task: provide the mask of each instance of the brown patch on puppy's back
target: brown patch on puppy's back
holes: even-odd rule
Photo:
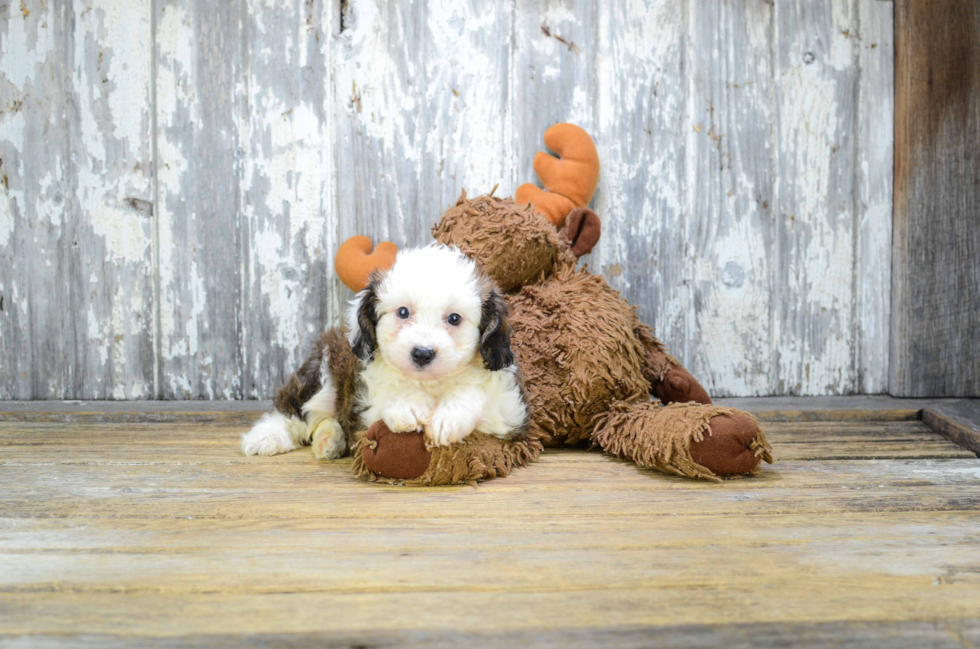
[[[278,389],[274,401],[274,407],[278,412],[301,419],[305,419],[302,409],[303,404],[310,400],[321,388],[320,374],[323,354],[330,332],[322,334],[315,343],[312,351],[299,369],[291,375],[284,385]]]
[[[346,330],[342,328],[333,328],[324,335],[330,360],[328,365],[336,391],[336,416],[347,437],[349,448],[353,448],[354,437],[363,428],[363,424],[357,398],[361,388],[360,375],[362,365],[350,347]]]
[[[312,351],[298,371],[292,374],[283,386],[277,391],[274,401],[274,408],[281,413],[305,420],[302,408],[322,387],[321,375],[324,359],[334,387],[336,418],[345,432],[349,448],[353,448],[355,436],[361,429],[361,412],[357,404],[357,395],[360,388],[360,378],[361,364],[351,349],[345,328],[334,328],[320,335],[315,343]]]

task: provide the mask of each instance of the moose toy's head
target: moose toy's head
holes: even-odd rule
[[[587,206],[596,189],[599,171],[598,155],[591,137],[579,127],[571,124],[557,124],[548,129],[544,136],[545,145],[558,156],[539,152],[532,163],[545,189],[527,183],[519,187],[513,199],[500,199],[490,194],[468,199],[464,190],[457,203],[446,211],[431,231],[437,242],[460,250],[471,259],[505,292],[510,292],[568,265],[574,265],[577,258],[590,252],[599,240],[601,225],[598,216]],[[354,237],[340,247],[335,262],[338,275],[354,292],[366,287],[369,275],[376,270],[390,268],[398,249],[394,244],[382,241],[372,253],[372,242],[365,237]]]

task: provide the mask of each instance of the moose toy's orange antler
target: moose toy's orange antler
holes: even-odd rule
[[[599,160],[595,146],[590,136],[581,128],[572,124],[560,123],[549,128],[544,135],[544,142],[548,148],[558,154],[558,158],[543,152],[537,152],[533,162],[534,168],[544,186],[544,190],[529,183],[521,185],[516,191],[515,199],[518,204],[532,203],[537,211],[543,214],[557,227],[563,226],[568,215],[576,208],[583,208],[588,205],[596,189],[599,173]]]
[[[370,239],[365,236],[354,236],[345,241],[339,248],[335,257],[335,269],[342,282],[356,293],[367,286],[371,273],[377,269],[386,270],[393,264],[399,248],[391,242],[381,242],[375,247]]]

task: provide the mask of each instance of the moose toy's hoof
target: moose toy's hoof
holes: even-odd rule
[[[373,473],[383,478],[401,480],[411,480],[419,477],[427,470],[431,457],[430,451],[426,449],[424,435],[420,432],[394,433],[381,421],[377,421],[364,433],[365,444],[361,452],[364,466]]]
[[[757,422],[747,414],[736,412],[731,412],[713,417],[709,420],[710,434],[705,434],[702,441],[691,441],[690,452],[695,462],[707,468],[720,477],[750,473],[757,469],[762,460],[772,461],[768,446]]]

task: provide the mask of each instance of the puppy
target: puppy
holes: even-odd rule
[[[474,431],[509,439],[526,435],[528,414],[521,382],[510,346],[510,331],[506,321],[506,306],[493,282],[457,249],[437,244],[399,252],[389,271],[374,273],[367,287],[358,293],[348,309],[346,333],[336,328],[322,335],[309,358],[277,393],[274,412],[263,416],[241,440],[244,455],[272,455],[289,451],[303,444],[312,444],[317,458],[339,458],[351,449],[357,433],[380,419],[394,432],[424,431],[429,446],[445,446],[462,440]]]

